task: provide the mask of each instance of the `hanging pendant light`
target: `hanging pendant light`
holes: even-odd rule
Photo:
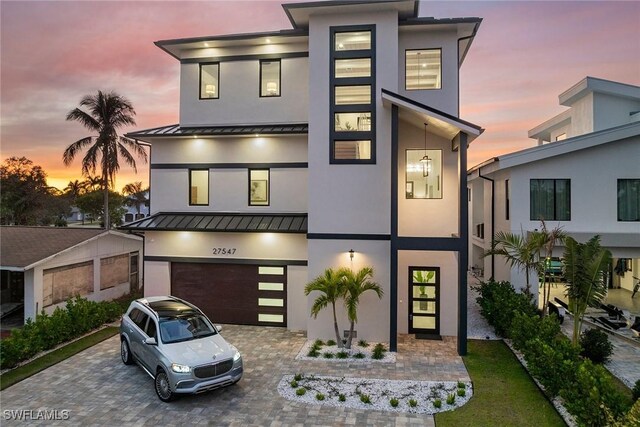
[[[431,169],[431,161],[432,159],[428,157],[427,152],[427,125],[429,125],[425,122],[424,124],[425,128],[424,134],[425,150],[425,154],[421,160],[420,158],[420,163],[422,164],[423,172],[423,177],[427,177],[429,176],[429,172]]]

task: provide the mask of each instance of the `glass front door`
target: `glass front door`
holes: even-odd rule
[[[409,333],[429,335],[439,335],[440,325],[439,318],[440,294],[439,290],[440,280],[440,271],[439,267],[409,267]]]

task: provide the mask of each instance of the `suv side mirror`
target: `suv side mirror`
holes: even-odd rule
[[[222,325],[218,324],[217,324],[215,325],[214,325],[217,331],[220,332],[222,331]]]
[[[147,345],[153,345],[153,346],[157,345],[157,342],[155,338],[153,337],[148,337],[150,338],[146,338],[143,342]]]

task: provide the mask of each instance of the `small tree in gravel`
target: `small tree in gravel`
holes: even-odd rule
[[[332,308],[335,334],[337,343],[339,348],[343,348],[343,342],[340,336],[339,331],[335,307],[336,301],[342,297],[344,293],[344,283],[343,276],[336,270],[329,268],[324,271],[324,273],[317,277],[311,282],[306,285],[304,291],[307,296],[312,292],[316,291],[321,292],[314,301],[311,309],[311,313],[315,319],[320,311],[331,304]]]
[[[373,267],[365,267],[356,272],[347,268],[340,269],[339,273],[342,277],[344,288],[344,299],[348,317],[350,321],[350,326],[349,333],[346,345],[347,350],[351,348],[355,323],[357,323],[357,311],[360,296],[367,291],[374,291],[380,299],[383,295],[383,291],[379,284],[370,280],[373,276]]]

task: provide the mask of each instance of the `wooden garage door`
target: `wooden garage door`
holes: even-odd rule
[[[182,298],[198,306],[213,322],[218,323],[275,326],[286,326],[286,267],[270,267],[254,265],[228,264],[171,263],[172,295]]]

